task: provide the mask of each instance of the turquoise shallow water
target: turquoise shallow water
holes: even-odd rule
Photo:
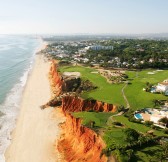
[[[17,115],[19,111],[19,105],[23,90],[26,83],[27,78],[32,66],[35,54],[35,53],[40,46],[42,42],[41,40],[31,36],[14,36],[0,35],[0,162],[4,162],[5,161],[4,157],[4,153],[6,149],[10,143],[11,139],[10,135],[13,128],[14,128]]]

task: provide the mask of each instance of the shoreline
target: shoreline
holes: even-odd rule
[[[27,62],[27,65],[25,65],[21,75],[19,77],[18,75],[18,80],[12,87],[7,94],[0,106],[2,114],[1,118],[0,119],[2,125],[0,135],[1,135],[0,140],[1,145],[0,146],[0,160],[1,162],[5,162],[5,153],[7,149],[11,144],[11,135],[13,131],[16,127],[16,122],[18,118],[18,116],[20,112],[20,108],[22,96],[24,92],[26,85],[28,79],[32,71],[34,66],[35,58],[37,52],[42,50],[43,49],[47,46],[48,42],[43,41],[42,38],[38,38],[37,42],[38,44],[31,52],[32,55],[30,57],[30,62]]]
[[[61,133],[58,124],[64,119],[59,109],[48,108],[45,110],[40,110],[40,106],[46,103],[51,97],[51,92],[48,78],[48,74],[50,66],[49,62],[44,61],[44,56],[40,55],[36,55],[34,60],[33,67],[30,72],[24,89],[21,101],[20,107],[20,111],[16,122],[16,126],[12,132],[11,139],[11,143],[5,152],[5,156],[6,162],[36,162],[40,161],[43,162],[54,162],[60,158],[60,155],[56,149],[57,148],[55,145],[56,138],[60,138],[59,137]],[[42,46],[41,50],[46,46],[46,42]]]

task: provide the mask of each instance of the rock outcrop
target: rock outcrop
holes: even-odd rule
[[[89,111],[93,110],[91,111],[104,112],[115,112],[116,110],[116,106],[112,104],[105,103],[100,101],[92,100],[88,100],[90,99],[85,100],[81,98],[73,96],[66,96],[62,98],[62,109],[64,113],[69,112],[76,112],[85,111]]]
[[[81,119],[73,117],[73,116],[68,113],[66,113],[66,121],[64,125],[62,126],[64,130],[64,133],[61,140],[59,141],[58,146],[58,150],[65,156],[65,160],[68,162],[105,162],[108,160],[107,159],[104,155],[100,154],[102,153],[102,150],[105,146],[103,142],[99,136],[92,130],[86,127],[81,125]]]
[[[49,75],[50,82],[53,94],[55,95],[53,96],[59,96],[61,94],[69,92],[75,92],[79,94],[80,93],[84,91],[87,91],[92,90],[97,88],[88,80],[81,80],[79,73],[80,72],[67,72],[62,75],[59,74],[57,65],[55,61],[52,61],[50,70]],[[76,73],[79,75],[74,75],[74,73]]]

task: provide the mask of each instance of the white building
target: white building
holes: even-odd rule
[[[161,118],[161,116],[157,116],[151,115],[150,120],[151,121],[155,123],[159,123],[158,122]]]
[[[160,92],[164,92],[168,91],[168,79],[164,80],[163,82],[159,83],[158,84],[156,87],[156,91]]]
[[[149,60],[150,63],[154,62],[154,60],[155,59],[151,58]]]
[[[87,58],[83,58],[83,62],[86,63],[90,60]]]
[[[113,50],[113,46],[106,46],[96,45],[92,45],[94,46],[89,46],[84,48],[86,49],[99,50]]]

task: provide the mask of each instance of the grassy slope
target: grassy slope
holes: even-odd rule
[[[120,122],[126,126],[126,127],[134,129],[138,131],[139,132],[145,133],[150,130],[151,130],[151,128],[146,126],[143,124],[142,124],[131,122],[128,120],[129,119],[123,116],[117,116],[113,118],[115,119],[115,120]],[[161,131],[159,131],[155,130],[154,134],[158,136],[161,136],[166,135]]]
[[[153,71],[151,70],[143,70],[145,71],[137,72],[137,77],[135,71],[127,71],[127,73],[130,79],[132,79],[131,82],[133,84],[128,85],[126,89],[125,90],[125,95],[126,95],[131,106],[131,108],[135,109],[140,109],[146,107],[153,107],[154,104],[153,104],[152,100],[157,99],[168,99],[168,97],[165,96],[161,94],[154,94],[146,92],[145,93],[142,89],[146,87],[146,82],[152,83],[153,84],[157,84],[157,83],[162,81],[167,78],[168,78],[168,70],[156,72],[156,74],[151,75],[146,73]]]
[[[97,127],[104,128],[108,125],[106,125],[107,120],[112,114],[113,113],[101,112],[77,112],[72,114],[74,115],[74,116],[78,118],[82,118],[83,122],[82,120],[82,124],[87,125],[90,121],[94,121],[95,122],[95,126]]]
[[[88,124],[90,121],[94,121],[95,123],[95,128],[101,128],[104,132],[105,130],[104,139],[107,145],[109,145],[109,146],[114,143],[118,144],[122,144],[125,143],[123,139],[124,139],[124,134],[121,128],[117,128],[111,127],[108,126],[107,123],[108,118],[112,115],[114,115],[114,113],[101,112],[97,113],[99,112],[77,112],[73,113],[74,116],[80,118],[82,118],[82,124],[86,126],[88,126]]]

